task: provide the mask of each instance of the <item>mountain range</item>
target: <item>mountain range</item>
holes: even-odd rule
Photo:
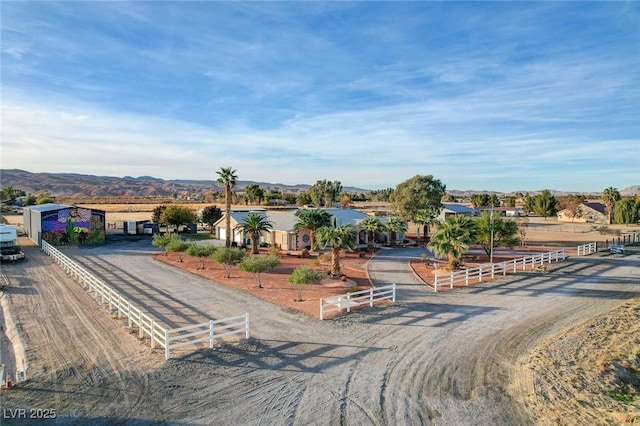
[[[223,190],[222,186],[213,180],[166,180],[148,176],[132,177],[128,176],[122,177],[99,176],[70,173],[34,173],[17,169],[0,169],[0,183],[1,187],[10,186],[22,190],[29,194],[38,194],[47,189],[53,196],[80,197],[169,197],[175,194],[186,195],[194,195],[214,191],[219,192]],[[248,184],[257,184],[262,188],[268,190],[277,190],[283,193],[297,193],[306,192],[311,185],[307,184],[290,185],[278,183],[272,183],[249,181],[237,181],[234,191],[243,192]],[[457,196],[468,195],[474,193],[488,193],[505,194],[498,191],[454,190],[448,190],[450,194]],[[620,190],[621,195],[626,196],[640,194],[640,185],[634,185]],[[354,187],[344,186],[343,191],[351,193],[366,193],[370,190]],[[553,194],[557,196],[567,195],[571,192],[551,190]],[[534,194],[541,191],[520,191],[518,192]],[[589,195],[600,195],[596,192]]]

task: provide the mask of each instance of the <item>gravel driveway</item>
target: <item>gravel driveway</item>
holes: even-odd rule
[[[521,381],[517,374],[520,360],[538,342],[588,318],[607,311],[639,293],[638,248],[622,259],[596,256],[570,259],[557,265],[548,274],[524,273],[447,293],[433,293],[412,275],[407,259],[420,257],[422,249],[396,249],[379,252],[369,263],[370,276],[377,285],[398,283],[398,302],[390,306],[371,308],[332,320],[322,322],[151,260],[152,247],[131,242],[68,252],[72,256],[150,305],[169,323],[209,316],[215,318],[249,312],[252,319],[252,339],[244,343],[194,351],[160,365],[152,372],[129,371],[127,378],[144,384],[137,398],[118,402],[90,392],[67,395],[61,390],[54,395],[62,401],[72,397],[75,411],[69,413],[68,421],[110,418],[123,423],[240,424],[244,425],[297,424],[303,425],[488,424],[533,424],[532,420],[524,408]],[[25,392],[12,394],[9,406],[20,406],[22,395],[29,395],[27,383]],[[108,376],[98,386],[110,386],[111,380]],[[110,321],[105,313],[101,321]]]

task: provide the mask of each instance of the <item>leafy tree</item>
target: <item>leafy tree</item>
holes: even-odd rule
[[[394,191],[394,189],[392,188],[388,188],[386,189],[378,190],[374,190],[370,191],[368,199],[371,201],[385,202],[389,202],[390,200],[391,195]]]
[[[419,238],[419,227],[423,225],[423,233],[425,242],[428,241],[430,226],[438,223],[437,216],[433,211],[425,210],[421,210],[417,212],[414,222],[418,226],[417,235],[418,240]]]
[[[15,202],[16,198],[26,195],[25,191],[14,188],[11,186],[5,186],[4,188],[3,186],[1,193],[2,201],[10,202],[11,203]]]
[[[213,254],[217,247],[211,245],[205,244],[191,244],[186,250],[186,255],[199,258],[201,263],[201,269],[204,270],[205,268],[205,259]]]
[[[489,194],[483,193],[475,193],[470,196],[470,201],[473,208],[475,208],[485,206],[489,206],[490,204],[490,198]]]
[[[196,214],[191,210],[187,207],[178,205],[169,205],[163,212],[160,219],[161,223],[178,227],[182,225],[187,225],[193,223],[197,220]]]
[[[613,187],[609,187],[604,190],[602,194],[601,198],[603,202],[607,208],[608,214],[608,224],[612,224],[613,214],[615,208],[616,202],[620,200],[621,198],[619,191]]]
[[[165,248],[167,252],[174,252],[178,253],[179,262],[183,262],[184,252],[189,248],[190,244],[180,239],[174,239],[167,244]]]
[[[216,249],[211,256],[215,263],[219,263],[223,265],[225,270],[225,278],[231,278],[231,267],[235,264],[241,261],[246,255],[244,251],[238,248],[222,247]]]
[[[584,200],[584,196],[580,195],[570,195],[562,200],[562,202],[559,201],[558,206],[558,210],[565,210],[568,217],[572,218],[572,222],[577,218],[582,217],[582,207]]]
[[[231,211],[232,189],[235,185],[237,180],[236,171],[230,167],[222,168],[216,172],[219,176],[217,182],[224,185],[225,209],[225,226],[226,230],[225,235],[225,245],[228,249],[231,245],[231,236],[232,232],[231,227]]]
[[[302,209],[295,212],[296,220],[294,228],[297,232],[307,228],[310,232],[311,246],[311,251],[314,251],[316,246],[315,233],[319,228],[331,225],[331,215],[326,210],[316,209]]]
[[[303,301],[302,296],[302,290],[303,286],[312,283],[319,283],[322,279],[322,274],[318,271],[310,268],[306,266],[302,266],[295,269],[294,270],[288,279],[288,282],[297,286],[298,288],[298,296],[296,301]]]
[[[331,245],[332,260],[331,270],[331,274],[333,277],[340,275],[341,270],[339,261],[340,251],[344,249],[354,250],[355,246],[355,231],[353,226],[349,224],[338,226],[335,217],[332,226],[324,226],[318,229],[316,235],[316,240],[319,246],[323,249],[330,245]]]
[[[407,223],[401,218],[397,216],[389,217],[389,221],[385,224],[385,228],[390,234],[390,240],[391,246],[395,246],[396,242],[397,236],[400,233],[406,232],[407,228]]]
[[[523,209],[526,215],[534,212],[534,198],[529,195],[531,194],[527,193],[526,194],[523,198]]]
[[[418,211],[423,210],[430,211],[437,215],[440,211],[442,206],[441,200],[446,192],[446,186],[439,180],[430,175],[425,176],[421,175],[417,175],[397,185],[390,197],[392,211],[406,221],[415,220]]]
[[[437,256],[447,256],[449,265],[452,270],[457,269],[460,265],[460,260],[470,244],[475,240],[475,224],[471,219],[461,215],[453,215],[448,218],[439,228],[433,236],[428,246]]]
[[[301,206],[308,205],[312,203],[312,200],[308,193],[305,192],[298,195],[297,194],[296,201],[296,205]]]
[[[486,254],[490,255],[492,247],[511,247],[518,241],[517,232],[518,234],[518,225],[514,220],[508,219],[498,215],[494,215],[493,222],[493,246],[491,244],[491,213],[483,213],[477,220],[475,224],[475,231],[476,242],[482,246]]]
[[[378,218],[374,216],[371,216],[361,221],[358,225],[358,228],[362,230],[367,232],[367,239],[368,247],[370,250],[373,246],[374,241],[376,232],[381,232],[384,230],[384,226]]]
[[[332,182],[325,179],[326,180],[319,180],[308,189],[307,193],[310,198],[312,203],[316,206],[332,206],[337,200],[338,196],[342,191],[342,186],[341,182],[336,180]]]
[[[260,204],[264,196],[264,190],[257,184],[248,184],[245,189],[246,195],[246,199],[248,202]]]
[[[250,236],[252,247],[252,254],[257,255],[259,252],[258,247],[260,235],[264,232],[266,232],[272,229],[273,225],[265,216],[255,213],[249,213],[239,225],[238,223],[238,228],[246,235]]]
[[[341,195],[340,200],[340,204],[342,208],[346,208],[350,206],[352,204],[352,200],[350,196],[347,194],[345,193]]]
[[[457,202],[457,198],[452,194],[448,193],[444,196],[444,202],[452,203],[456,203]]]
[[[633,224],[637,223],[640,219],[640,202],[633,198],[629,197],[627,198],[623,198],[616,204],[615,211],[615,223],[622,224]]]
[[[497,194],[490,194],[488,199],[488,203],[487,206],[492,207],[500,207],[501,204]]]
[[[514,196],[507,196],[505,202],[505,206],[511,208],[515,208],[516,206],[516,197]]]
[[[36,195],[30,194],[26,197],[24,204],[25,205],[27,206],[34,205],[36,204],[37,200],[35,196]]]
[[[162,223],[161,220],[163,212],[166,210],[167,206],[165,205],[158,205],[153,209],[152,214],[152,222],[158,223]]]
[[[276,267],[281,262],[277,256],[271,256],[253,255],[244,258],[238,265],[238,268],[243,271],[254,274],[258,288],[263,288],[261,281],[262,273],[266,272]]]
[[[534,197],[533,210],[537,215],[542,216],[546,220],[547,217],[555,215],[557,212],[556,206],[557,204],[557,200],[555,196],[553,196],[549,190],[544,190],[539,194]]]
[[[179,240],[179,236],[174,233],[167,233],[165,234],[154,234],[152,241],[153,246],[161,247],[165,249],[165,256],[168,253],[167,246],[173,241]]]
[[[208,224],[210,227],[210,232],[213,233],[214,231],[213,225],[222,217],[222,213],[221,209],[214,205],[212,205],[204,208],[202,212],[201,217],[202,222]]]

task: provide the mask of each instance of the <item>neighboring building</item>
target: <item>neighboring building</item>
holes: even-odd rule
[[[605,205],[599,202],[583,202],[578,213],[574,218],[570,209],[563,210],[557,213],[557,217],[558,221],[565,222],[588,223],[608,223],[608,211]]]
[[[468,217],[474,217],[480,214],[480,211],[476,209],[460,204],[444,204],[437,219],[440,223],[444,222],[449,217],[455,215],[460,215]]]
[[[494,211],[494,213],[501,216],[512,217],[518,217],[522,214],[523,209],[515,207],[478,207],[477,210],[481,213]]]
[[[88,244],[99,244],[105,242],[105,211],[51,203],[39,205],[23,207],[23,216],[24,228],[27,236],[39,244],[43,240],[53,245]]]

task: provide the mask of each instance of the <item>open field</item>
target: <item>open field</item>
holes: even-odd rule
[[[632,247],[626,256],[596,255],[564,261],[545,274],[527,272],[453,292],[435,294],[416,279],[409,267],[410,259],[419,259],[424,248],[382,250],[363,267],[375,285],[398,284],[398,302],[322,322],[309,315],[260,299],[213,276],[208,278],[180,268],[174,257],[166,264],[154,258],[160,252],[145,240],[123,240],[103,246],[64,248],[64,252],[149,309],[166,322],[178,325],[250,312],[252,337],[247,341],[194,351],[186,349],[165,363],[160,349],[152,350],[99,305],[35,247],[27,248],[27,262],[2,266],[12,285],[1,298],[13,317],[29,366],[29,381],[1,394],[3,408],[55,408],[60,424],[210,424],[214,418],[217,424],[556,424],[605,424],[604,418],[637,423],[638,406],[617,401],[608,396],[615,379],[599,379],[637,351],[637,329],[627,325],[639,314],[640,248]],[[29,424],[28,420],[4,419],[3,424]],[[564,242],[546,241],[552,248]],[[206,267],[215,276],[216,268],[210,264]],[[599,390],[592,386],[598,380],[603,383]],[[583,370],[593,371],[591,376],[581,376]]]

